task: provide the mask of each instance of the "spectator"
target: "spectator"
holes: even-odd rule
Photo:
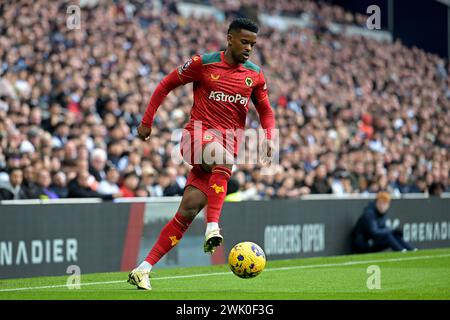
[[[91,159],[89,169],[89,173],[99,182],[106,178],[105,168],[106,164],[107,156],[106,152],[102,149],[98,148],[92,151],[91,155]]]
[[[120,190],[122,197],[135,197],[135,193],[138,187],[139,183],[139,179],[135,173],[132,172],[127,174],[123,177],[122,187],[121,185]]]
[[[169,188],[170,183],[170,179],[166,172],[162,172],[162,173],[158,175],[156,182],[153,187],[152,189],[154,193],[154,196],[159,197],[165,196],[166,195],[165,191],[168,186]]]
[[[183,188],[178,184],[177,179],[177,172],[175,168],[170,167],[166,169],[163,173],[164,176],[167,180],[167,184],[164,188],[163,195],[166,196],[179,196],[183,195]]]
[[[413,186],[411,188],[411,192],[416,193],[425,193],[427,192],[427,188],[426,179],[423,177],[418,177],[415,182]]]
[[[62,147],[67,143],[69,134],[70,133],[69,129],[70,129],[68,125],[67,124],[63,122],[59,122],[56,126],[55,128],[55,132],[53,136],[52,142],[54,147],[59,148],[57,147]]]
[[[87,170],[83,170],[78,172],[77,176],[69,182],[68,187],[69,190],[68,195],[69,198],[100,198],[104,200],[111,200],[115,198],[122,196],[120,193],[112,194],[102,194],[91,189],[89,185],[89,179],[90,175]]]
[[[341,170],[337,170],[334,175],[333,180],[331,184],[332,193],[338,195],[347,195],[352,193],[351,183],[350,180],[349,173],[346,171]]]
[[[41,126],[44,130],[53,134],[54,133],[57,126],[64,121],[64,118],[62,114],[62,109],[60,105],[55,102],[50,105],[50,106],[48,110],[49,114],[49,115],[42,120],[42,124]],[[56,142],[59,147],[59,142],[60,141]]]
[[[111,166],[106,169],[106,175],[105,179],[101,180],[96,191],[102,194],[115,194],[120,192],[120,189],[118,184],[120,179],[120,174],[118,170],[113,166]]]
[[[0,200],[9,200],[26,199],[27,195],[25,191],[22,186],[23,178],[23,174],[21,169],[17,168],[13,168],[9,173],[9,181],[0,183]]]
[[[396,187],[402,194],[405,193],[409,193],[412,191],[411,188],[412,187],[408,180],[408,174],[407,176],[406,172],[401,172],[399,175],[397,182]]]
[[[323,165],[319,165],[315,170],[315,175],[313,183],[311,189],[311,193],[314,194],[327,194],[332,193],[332,190],[327,176],[326,167]]]
[[[127,157],[126,157],[123,145],[120,140],[113,140],[108,146],[108,160],[121,171],[125,169],[127,162]]]
[[[178,195],[182,192],[179,187],[173,179],[171,181],[171,178],[166,170],[164,170],[160,175],[159,173],[156,183],[153,187],[153,190],[158,197],[164,196],[166,197]]]
[[[387,211],[389,210],[391,198],[388,192],[381,192],[377,193],[376,200],[369,203],[369,204],[364,210],[363,214],[358,220],[352,232],[352,248],[355,253],[365,253],[382,251],[389,248],[396,251],[418,250],[412,248],[411,245],[404,241],[402,233],[400,229],[393,230],[386,226]]]
[[[262,13],[307,18],[308,24],[302,27],[288,27],[276,16],[271,17],[268,24],[262,24],[257,49],[251,59],[262,66],[269,83],[271,101],[280,133],[280,162],[283,172],[277,174],[277,179],[255,178],[249,173],[256,170],[240,164],[235,170],[245,173],[247,181],[239,186],[241,192],[257,190],[258,197],[274,198],[287,195],[286,190],[292,185],[291,168],[304,170],[303,176],[296,177],[291,195],[332,192],[331,183],[317,176],[317,166],[325,165],[325,177],[332,177],[337,166],[349,172],[353,191],[360,193],[375,192],[384,188],[387,176],[388,190],[396,193],[417,191],[411,184],[418,177],[424,177],[419,190],[424,193],[434,183],[444,183],[444,190],[449,190],[450,142],[449,81],[448,61],[417,48],[409,48],[398,41],[386,42],[356,35],[335,34],[330,27],[335,23],[364,26],[367,16],[345,12],[341,7],[313,1],[204,0],[225,12],[234,15]],[[225,41],[220,35],[228,22],[206,17],[181,19],[174,2],[170,1],[170,8],[156,6],[151,2],[133,1],[134,9],[117,10],[122,4],[114,2],[99,2],[85,17],[85,32],[77,33],[67,29],[64,19],[57,19],[62,7],[59,2],[37,0],[32,3],[22,0],[2,4],[1,24],[8,27],[0,36],[0,168],[0,180],[12,168],[25,168],[39,161],[46,170],[63,171],[70,182],[79,170],[72,161],[85,160],[87,151],[91,159],[93,150],[102,149],[122,175],[134,171],[140,176],[144,161],[150,160],[153,168],[159,172],[171,168],[172,130],[183,127],[188,118],[193,99],[182,86],[169,96],[157,113],[150,143],[141,142],[134,137],[136,127],[161,74],[165,74],[183,62],[189,55],[219,50]],[[45,156],[58,159],[62,168],[47,168]],[[178,170],[176,189],[184,187],[186,171]],[[257,124],[257,114],[251,107],[248,116],[249,125]],[[399,176],[402,171],[405,175],[406,186],[399,187]],[[25,188],[32,188],[33,179],[25,178]],[[150,194],[163,194],[156,183]],[[166,194],[179,195],[179,190],[172,190]],[[13,152],[21,155],[9,157]],[[102,180],[93,172],[97,181]]]
[[[352,189],[361,192],[365,190],[367,183],[367,181],[364,172],[364,165],[362,161],[357,161],[359,162],[356,162],[350,174],[350,178]]]
[[[27,200],[28,199],[38,199],[40,194],[40,192],[39,188],[36,183],[36,173],[34,168],[30,165],[31,166],[26,166],[23,170],[23,188],[25,192]]]
[[[158,196],[158,191],[153,188],[155,188],[156,180],[156,172],[152,167],[148,166],[147,166],[142,169],[142,173],[141,180],[142,188],[146,188],[144,189],[147,190],[149,196],[153,197]]]
[[[37,183],[36,183],[39,189],[38,195],[39,199],[57,199],[59,198],[58,194],[51,190],[50,186],[51,184],[51,177],[49,171],[45,170],[42,170],[37,173]]]
[[[359,125],[359,129],[364,139],[371,140],[373,136],[374,132],[374,129],[372,125],[373,119],[371,115],[366,113],[364,113],[361,117],[361,122]]]
[[[67,198],[68,196],[67,179],[65,174],[61,171],[56,171],[58,172],[55,172],[52,179],[52,183],[50,186],[50,190],[56,194],[59,198]]]
[[[442,194],[444,191],[444,186],[442,183],[438,182],[433,182],[430,186],[428,190],[428,192],[430,196],[440,198]]]

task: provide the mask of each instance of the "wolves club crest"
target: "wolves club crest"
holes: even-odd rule
[[[253,81],[250,77],[246,77],[245,80],[245,84],[249,87],[251,87],[253,85]]]

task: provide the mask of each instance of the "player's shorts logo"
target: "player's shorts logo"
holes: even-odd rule
[[[210,74],[212,80],[217,81],[219,80],[220,76],[221,75],[213,75],[211,72],[211,76]]]
[[[253,85],[253,81],[250,77],[246,77],[245,80],[246,85],[249,87],[251,87]]]
[[[210,141],[213,140],[213,136],[208,134],[205,134],[204,137],[205,142],[206,141]]]

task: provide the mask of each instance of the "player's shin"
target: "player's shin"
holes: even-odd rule
[[[219,221],[222,208],[226,196],[227,190],[227,185],[229,180],[231,176],[231,170],[225,166],[215,166],[212,170],[208,186],[208,204],[206,210],[206,217],[207,223],[218,223]]]
[[[162,230],[157,241],[149,253],[145,260],[148,263],[153,266],[168,252],[176,245],[177,245],[192,222],[192,220],[184,217],[179,213],[177,212],[174,218],[166,224],[166,225]]]
[[[212,171],[208,186],[208,204],[206,210],[207,229],[205,235],[204,252],[214,253],[216,249],[223,241],[218,224],[223,204],[227,191],[227,184],[231,175],[231,170],[224,166],[215,166]]]

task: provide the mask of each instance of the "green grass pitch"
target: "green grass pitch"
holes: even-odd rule
[[[356,255],[288,260],[268,261],[264,272],[254,279],[241,279],[233,275],[227,265],[203,267],[156,269],[152,274],[152,291],[138,290],[126,282],[127,276],[126,272],[87,274],[81,276],[81,289],[68,289],[66,285],[68,276],[46,277],[0,280],[0,300],[13,299],[70,299],[85,300],[109,299],[192,300],[239,299],[260,300],[269,299],[273,300],[320,299],[439,299],[450,300],[450,249],[434,249],[403,253],[387,252],[374,254]],[[381,289],[368,289],[367,284],[369,278],[372,274],[367,272],[370,265],[379,266]]]

